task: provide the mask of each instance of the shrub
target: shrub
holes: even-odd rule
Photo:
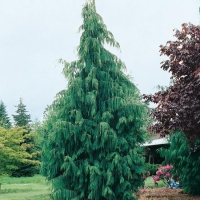
[[[191,149],[190,148],[187,142],[185,135],[181,132],[175,132],[170,138],[170,147],[167,149],[160,149],[161,156],[165,157],[166,161],[167,162],[171,163],[173,165],[172,174],[175,175],[179,176],[182,187],[184,192],[191,194],[194,194],[199,195],[200,193],[199,187],[200,183],[200,150],[198,149],[197,148],[198,142],[196,142],[195,148]]]
[[[146,171],[149,171],[150,175],[155,175],[157,170],[161,165],[159,164],[154,164],[146,163],[145,167]]]
[[[170,172],[172,168],[172,166],[168,164],[165,166],[163,166],[159,167],[157,173],[156,171],[156,176],[152,176],[153,179],[155,184],[157,184],[157,181],[161,180],[167,185],[169,180],[170,180],[172,176],[171,177],[171,172]]]

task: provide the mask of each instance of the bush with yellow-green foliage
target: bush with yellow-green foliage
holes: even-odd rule
[[[22,162],[24,161],[19,162],[18,167],[18,169],[16,169],[12,170],[11,176],[14,177],[30,177],[38,173],[39,173],[39,160],[40,150],[37,146],[36,143],[35,139],[36,140],[38,134],[36,132],[28,130],[24,130],[23,137],[24,141],[23,145],[26,149],[26,151],[29,155],[32,162]]]
[[[8,129],[6,129],[2,127],[0,127],[0,176],[5,175],[10,175],[14,169],[18,169],[20,165],[20,163],[29,164],[30,164],[34,166],[40,165],[38,161],[32,159],[32,155],[25,150],[27,150],[27,146],[24,142],[24,132],[26,132],[26,130],[21,127],[15,127]]]

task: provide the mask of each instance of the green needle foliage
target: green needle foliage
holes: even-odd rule
[[[16,126],[23,127],[27,126],[26,127],[26,129],[29,124],[29,122],[31,122],[30,116],[31,115],[27,114],[26,105],[23,104],[23,101],[21,97],[20,100],[20,101],[18,105],[14,107],[17,107],[16,114],[17,115],[13,115],[13,118]]]
[[[7,113],[6,111],[6,107],[2,101],[0,101],[0,127],[2,127],[8,129],[11,127],[11,123]]]
[[[64,65],[64,73],[68,81],[68,88],[58,94],[56,99],[53,103],[47,110],[43,127],[42,160],[42,172],[52,184],[54,198],[58,200],[119,200],[131,200],[136,199],[134,194],[143,183],[141,175],[144,169],[144,160],[139,147],[140,143],[144,142],[145,131],[146,115],[147,109],[141,102],[139,92],[137,88],[123,72],[125,66],[121,60],[104,48],[104,42],[118,48],[119,44],[115,40],[111,32],[108,31],[101,17],[96,12],[94,0],[87,2],[82,10],[83,24],[79,29],[82,33],[78,50],[78,60],[71,63],[61,60]]]
[[[180,182],[184,192],[191,194],[200,195],[200,151],[199,149],[200,141],[196,141],[195,147],[194,148],[192,152],[191,150],[186,137],[184,133],[182,132],[176,132],[170,136],[170,147],[167,149],[160,149],[160,152],[162,156],[166,158],[166,163],[169,163],[173,165],[173,170],[172,168],[173,175],[177,176],[180,178]]]

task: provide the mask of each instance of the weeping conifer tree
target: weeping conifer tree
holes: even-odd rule
[[[141,154],[140,143],[144,142],[145,130],[145,122],[146,108],[141,102],[138,89],[122,71],[125,67],[122,61],[110,52],[104,48],[104,42],[118,48],[119,44],[115,40],[111,32],[108,31],[101,17],[96,12],[94,0],[86,1],[82,11],[83,25],[79,28],[82,33],[78,50],[78,60],[71,63],[61,60],[64,65],[64,73],[68,81],[68,87],[57,95],[56,99],[48,109],[45,116],[46,120],[43,127],[42,160],[42,172],[52,184],[54,198],[58,200],[115,200],[130,200],[137,198],[133,195],[143,183],[141,175],[144,169],[144,160]]]

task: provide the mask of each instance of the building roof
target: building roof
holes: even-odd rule
[[[145,143],[140,146],[152,146],[165,144],[169,144],[168,139],[169,138],[159,138],[157,139],[152,139],[152,140]]]

